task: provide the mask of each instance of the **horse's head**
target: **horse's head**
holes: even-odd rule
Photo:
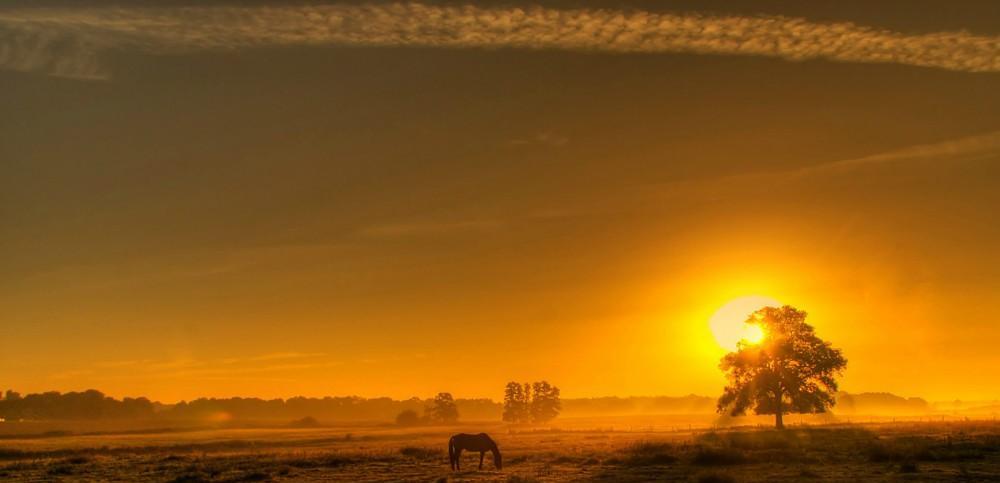
[[[493,449],[493,455],[495,467],[498,471],[503,469],[502,468],[502,460],[500,452],[498,449]]]

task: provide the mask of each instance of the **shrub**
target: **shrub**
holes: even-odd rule
[[[404,456],[405,456],[417,459],[434,459],[442,457],[442,450],[422,447],[402,447],[399,452]]]
[[[539,481],[534,478],[526,476],[516,475],[510,475],[507,479],[507,483],[535,483]]]
[[[171,480],[170,479],[170,483],[206,483],[210,480],[202,476],[195,474],[186,474],[177,477]]]
[[[254,471],[243,475],[238,481],[252,482],[263,481],[269,481],[273,478],[267,473],[258,471]]]
[[[728,474],[724,473],[710,473],[702,475],[698,478],[698,483],[735,483],[736,481],[734,477]]]
[[[315,428],[321,426],[318,420],[311,416],[307,416],[300,419],[295,420],[290,423],[290,427],[297,428]]]
[[[709,466],[722,466],[744,464],[747,460],[743,453],[738,450],[730,448],[700,448],[696,453],[692,461],[694,465]]]
[[[674,449],[671,443],[639,441],[628,446],[624,449],[627,455],[624,462],[627,465],[637,466],[658,465],[664,465],[673,463],[677,461],[677,457],[673,454]]]
[[[330,455],[317,458],[306,458],[289,460],[287,463],[288,466],[296,468],[336,468],[355,463],[354,459],[343,456],[335,455]]]
[[[420,417],[415,410],[404,410],[397,415],[395,420],[397,425],[404,426],[415,426],[421,423]]]
[[[50,475],[69,475],[74,473],[73,467],[65,464],[60,464],[48,468],[47,473]]]

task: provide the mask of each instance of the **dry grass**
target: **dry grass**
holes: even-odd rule
[[[619,431],[574,429],[513,431],[493,423],[446,428],[399,429],[390,427],[215,430],[44,437],[0,440],[0,479],[31,481],[130,481],[219,482],[328,480],[349,481],[486,481],[541,482],[593,480],[622,481],[670,480],[712,482],[855,480],[975,481],[1000,479],[1000,426],[992,422],[968,422],[796,428],[783,431],[752,429],[717,431]],[[462,472],[449,472],[445,445],[449,434],[460,431],[491,432],[504,451],[504,471],[496,472],[487,456],[483,471],[476,471],[479,455],[466,453]]]

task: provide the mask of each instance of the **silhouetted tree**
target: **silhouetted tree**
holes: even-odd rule
[[[757,414],[774,414],[776,427],[783,428],[782,415],[787,412],[806,413],[819,413],[834,405],[837,388],[836,376],[841,374],[847,363],[840,351],[816,336],[813,327],[805,323],[806,313],[789,306],[762,308],[749,316],[746,323],[759,325],[765,336],[757,345],[741,341],[736,352],[732,352],[723,357],[719,367],[726,373],[728,384],[717,404],[718,413],[727,412],[733,416],[744,415],[749,408]]]
[[[561,409],[560,390],[546,381],[519,384],[515,382],[509,382],[505,388],[503,420],[512,423],[534,422],[539,423],[547,422],[557,417]]]
[[[458,420],[459,414],[453,397],[450,393],[442,392],[435,397],[427,411],[429,419],[434,422],[443,423],[452,423]]]
[[[502,420],[511,423],[520,423],[528,421],[530,416],[528,399],[522,385],[516,382],[508,382],[505,389]]]
[[[414,426],[420,424],[421,420],[419,416],[416,411],[412,410],[404,410],[397,415],[395,420],[397,425],[404,426]]]
[[[535,382],[532,386],[532,391],[533,395],[530,404],[530,412],[532,421],[536,423],[541,423],[551,421],[557,417],[561,409],[560,392],[559,388],[551,385],[545,380],[540,382]]]

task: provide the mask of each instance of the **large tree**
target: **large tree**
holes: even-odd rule
[[[522,385],[516,382],[509,382],[505,388],[505,392],[503,406],[502,420],[511,423],[522,423],[528,421],[530,416],[529,409],[529,401]]]
[[[789,306],[763,308],[750,315],[746,322],[762,328],[765,337],[756,344],[745,341],[739,343],[737,350],[723,357],[720,367],[727,374],[728,384],[718,402],[718,413],[727,412],[733,416],[742,415],[750,408],[757,414],[774,414],[776,427],[783,428],[783,413],[820,413],[834,405],[838,386],[835,377],[840,375],[846,367],[847,362],[840,351],[816,336],[813,327],[805,323],[806,313]]]
[[[532,385],[532,393],[533,395],[530,406],[530,413],[533,422],[538,423],[548,422],[556,418],[561,410],[560,389],[550,384],[546,381],[536,382]]]

